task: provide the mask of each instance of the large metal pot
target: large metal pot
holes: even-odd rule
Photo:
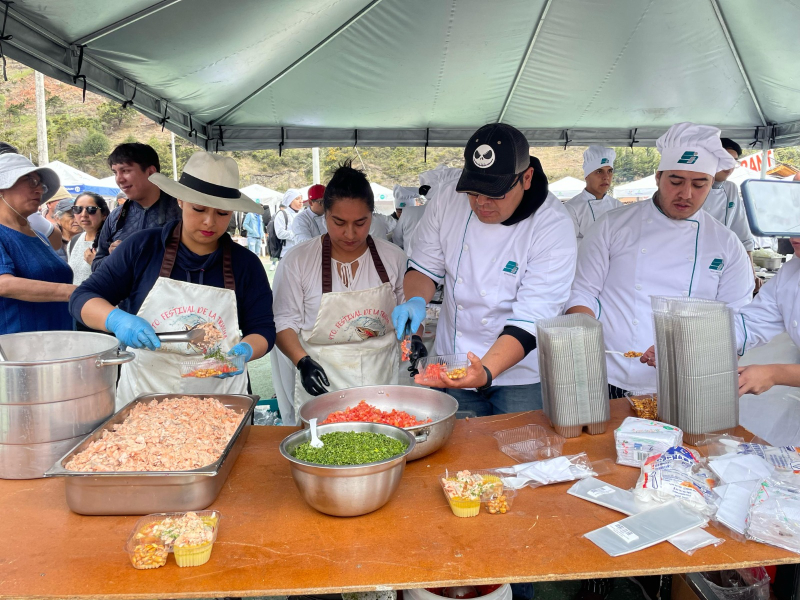
[[[106,335],[86,332],[53,331],[0,335],[0,344],[8,360],[0,363],[0,479],[25,479],[42,477],[45,471],[68,450],[114,413],[117,369],[111,367],[133,360],[133,353],[117,351],[117,339]]]
[[[285,438],[280,445],[280,452],[290,463],[293,479],[304,500],[315,509],[328,515],[345,517],[362,515],[377,510],[387,503],[398,487],[409,455],[414,450],[415,442],[414,435],[408,431],[389,425],[373,423],[339,423],[317,426],[319,436],[336,431],[372,432],[386,435],[408,444],[406,451],[401,455],[385,461],[355,466],[332,466],[313,464],[295,458],[292,453],[299,445],[310,440],[310,430],[303,429]]]
[[[455,414],[458,409],[458,402],[450,395],[428,388],[394,385],[382,385],[351,388],[339,391],[331,392],[315,397],[301,406],[299,416],[303,427],[307,429],[310,418],[317,418],[321,423],[330,413],[355,406],[362,400],[384,411],[395,409],[409,413],[419,420],[432,419],[431,423],[405,428],[415,436],[416,446],[407,459],[412,461],[428,455],[440,449],[446,442],[452,433],[455,423]]]

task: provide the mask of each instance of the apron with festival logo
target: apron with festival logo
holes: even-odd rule
[[[380,286],[358,291],[332,292],[332,262],[330,237],[326,234],[322,238],[322,296],[314,328],[309,331],[301,331],[300,342],[309,356],[323,367],[329,381],[331,391],[368,385],[396,384],[398,380],[399,358],[399,349],[391,319],[391,313],[396,305],[396,298],[387,273],[371,237],[367,237],[367,244],[376,270],[382,282]],[[296,411],[306,402],[314,397],[306,392],[298,375],[295,382],[294,406]],[[367,268],[361,260],[358,268]]]
[[[216,347],[225,353],[241,340],[229,241],[222,241],[224,289],[169,279],[176,260],[182,227],[179,222],[168,240],[159,276],[137,314],[151,325],[157,333],[186,330],[199,327],[208,330],[218,343]],[[122,367],[117,394],[117,410],[140,395],[157,393],[206,394],[245,394],[247,389],[247,370],[241,375],[225,378],[181,378],[181,362],[202,358],[202,351],[187,344],[165,343],[156,351],[130,349],[137,357]]]

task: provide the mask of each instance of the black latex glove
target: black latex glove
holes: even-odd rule
[[[419,335],[413,335],[411,339],[409,361],[410,365],[408,369],[412,376],[418,374],[417,364],[420,359],[428,356],[427,350]]]
[[[302,384],[304,389],[312,396],[318,396],[330,391],[324,387],[330,385],[326,374],[322,366],[308,356],[304,356],[297,364],[297,369],[299,370]]]

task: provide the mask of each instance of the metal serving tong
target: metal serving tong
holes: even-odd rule
[[[157,333],[157,337],[164,343],[187,343],[203,352],[207,352],[207,344],[205,344],[206,332],[202,329],[191,328],[192,329],[181,331]]]

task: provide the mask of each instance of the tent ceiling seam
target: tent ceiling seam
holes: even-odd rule
[[[438,101],[445,70],[454,20],[455,20],[455,13],[457,4],[457,0],[452,0],[451,5],[447,28],[444,39],[444,50],[439,70],[432,104],[429,116],[429,122],[433,121],[437,103]]]
[[[296,67],[302,63],[359,20],[383,0],[371,0],[368,4],[313,47],[270,79],[265,83],[249,94],[218,118],[209,121],[209,126],[219,125],[224,120],[254,97],[262,92],[287,74]]]
[[[709,0],[719,23],[722,31],[736,63],[752,101],[761,121],[764,126],[768,124],[746,70],[744,66],[739,53],[731,36],[720,7],[717,0]]]
[[[638,31],[653,4],[653,0],[650,1],[638,20],[635,26],[628,37],[620,51],[617,55],[613,63],[607,71],[602,81],[584,108],[581,114],[574,121],[575,125],[580,123],[608,82],[616,67],[630,45],[631,41]],[[632,137],[635,142],[635,131]]]
[[[151,6],[82,37],[72,43],[78,45],[87,45],[107,35],[125,27],[173,5],[182,0],[163,0]]]
[[[538,19],[537,24],[530,39],[524,56],[519,66],[515,77],[511,87],[508,92],[505,100],[497,120],[498,122],[502,122],[513,95],[521,79],[523,73],[526,67],[532,52],[533,48],[541,30],[546,16],[549,10],[553,0],[547,0]]]

